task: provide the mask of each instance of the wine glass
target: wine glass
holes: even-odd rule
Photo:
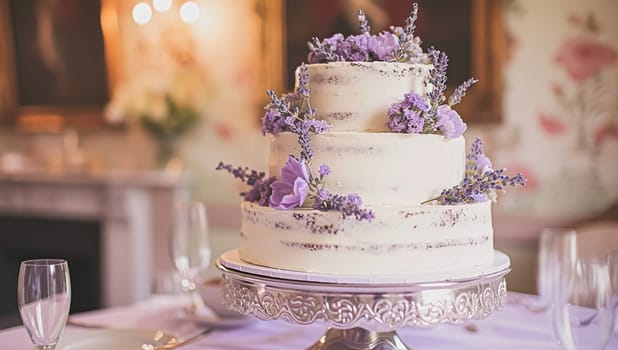
[[[557,283],[553,289],[556,304],[552,311],[552,318],[555,331],[563,347],[569,350],[588,349],[604,349],[608,342],[612,331],[615,315],[612,305],[612,294],[607,263],[603,260],[592,260],[575,259],[575,263],[566,262],[556,269],[554,279]]]
[[[610,281],[612,290],[612,305],[614,309],[614,313],[616,318],[618,318],[618,251],[614,250],[609,253],[607,257],[608,269],[610,277]],[[614,337],[618,339],[618,322],[615,318],[614,335]]]
[[[210,262],[211,255],[211,251],[208,234],[206,211],[204,204],[200,202],[183,202],[176,205],[174,219],[171,235],[171,242],[170,247],[172,260],[181,278],[181,285],[184,292],[190,293],[193,300],[193,306],[197,308],[203,306],[203,301],[197,292],[201,281],[201,277],[208,267]]]
[[[18,280],[18,301],[19,311],[24,325],[36,349],[47,350],[55,349],[67,321],[70,307],[71,295],[71,287],[68,264],[65,260],[57,259],[38,259],[21,262]]]
[[[540,301],[539,305],[535,305],[535,310],[542,311],[550,307],[553,302],[553,288],[559,284],[551,279],[557,276],[553,271],[563,265],[568,264],[562,268],[568,267],[572,269],[572,265],[575,261],[576,247],[576,232],[570,229],[564,228],[546,228],[541,233],[539,244],[539,248],[537,278],[537,289]]]

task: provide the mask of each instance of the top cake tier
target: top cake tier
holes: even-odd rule
[[[376,62],[332,62],[321,64],[311,64],[307,65],[310,80],[311,96],[311,106],[317,109],[317,118],[324,120],[331,124],[331,131],[389,131],[387,125],[387,112],[391,104],[401,101],[406,93],[415,92],[422,96],[429,90],[425,80],[432,65],[388,62],[374,61]],[[295,79],[298,85],[298,73]]]

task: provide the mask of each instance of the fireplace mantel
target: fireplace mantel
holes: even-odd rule
[[[101,235],[102,277],[102,302],[105,307],[129,304],[150,296],[155,271],[165,271],[171,268],[167,245],[168,228],[171,222],[173,203],[188,196],[187,178],[181,176],[158,172],[118,172],[93,175],[83,174],[30,172],[24,173],[0,174],[0,214],[17,216],[58,218],[70,220],[92,220],[100,222],[102,229]],[[0,234],[13,234],[10,232],[0,232]]]

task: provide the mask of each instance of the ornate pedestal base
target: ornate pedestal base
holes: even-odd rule
[[[507,299],[505,275],[510,271],[508,256],[497,251],[496,264],[487,268],[488,273],[455,280],[420,282],[416,283],[362,284],[346,283],[343,275],[338,283],[329,283],[275,278],[277,270],[264,268],[264,274],[242,272],[245,267],[236,263],[234,269],[225,266],[225,260],[218,259],[216,265],[222,272],[224,297],[227,308],[245,314],[251,314],[263,320],[282,319],[295,324],[310,324],[317,321],[332,327],[308,350],[402,350],[409,349],[394,331],[404,326],[421,327],[448,323],[454,324],[473,319],[482,319],[503,307]]]
[[[361,349],[374,350],[410,350],[399,337],[395,331],[383,332],[373,332],[359,327],[350,329],[339,329],[329,328],[323,337],[307,350],[357,350]]]

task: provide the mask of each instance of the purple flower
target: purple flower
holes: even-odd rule
[[[263,122],[261,131],[263,135],[270,133],[275,136],[284,131],[286,131],[288,126],[285,118],[282,117],[278,109],[272,108],[268,108],[262,120]]]
[[[328,38],[324,39],[323,42],[323,46],[328,49],[334,52],[337,52],[342,44],[344,42],[345,38],[342,33],[337,33]]]
[[[483,153],[481,153],[478,157],[476,161],[476,167],[477,171],[481,174],[483,174],[489,171],[492,171],[492,164],[490,159]]]
[[[331,170],[329,166],[325,164],[321,164],[319,168],[319,172],[320,176],[326,176],[330,174],[331,172]]]
[[[346,61],[353,61],[360,62],[369,60],[368,44],[369,38],[369,34],[365,33],[358,35],[352,35],[346,38],[341,45],[341,49],[337,51],[343,56]]]
[[[421,96],[416,93],[412,92],[406,94],[402,102],[392,104],[389,108],[387,115],[389,119],[387,125],[391,131],[402,133],[422,133],[425,128],[425,119],[422,114],[429,111],[429,105],[425,102]]]
[[[437,119],[435,127],[440,131],[446,136],[450,138],[455,138],[461,136],[466,130],[467,126],[456,111],[452,109],[447,105],[442,105],[437,108],[436,113],[436,117]]]
[[[404,100],[409,108],[416,108],[422,112],[426,112],[430,110],[430,107],[421,96],[417,93],[412,92],[404,95]]]
[[[286,210],[302,206],[306,199],[309,193],[309,173],[306,164],[297,160],[294,156],[289,156],[287,161],[281,170],[281,174],[280,178],[271,184],[272,192],[270,199],[270,206],[277,209]]]
[[[372,35],[369,37],[367,47],[371,56],[374,60],[389,61],[394,59],[394,54],[395,50],[399,47],[399,40],[397,36],[389,32],[385,31],[377,35]]]

